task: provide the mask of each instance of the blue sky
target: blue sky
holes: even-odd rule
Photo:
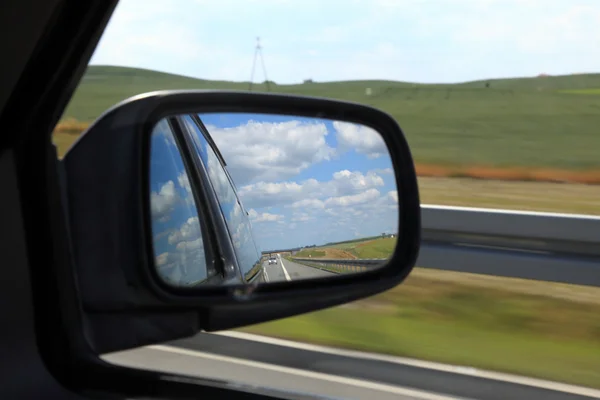
[[[600,71],[600,1],[592,0],[243,0],[121,0],[93,57],[92,63],[141,67],[209,79],[248,81],[250,77],[256,36],[261,38],[269,78],[279,83],[296,83],[308,78],[320,81],[356,79],[388,79],[418,82],[452,82],[499,77],[532,76],[542,73],[563,74]],[[254,80],[265,80],[259,67]]]

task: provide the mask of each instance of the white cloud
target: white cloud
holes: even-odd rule
[[[248,213],[251,221],[256,223],[265,222],[274,222],[283,221],[284,217],[283,215],[277,214],[273,214],[265,212],[263,213],[259,213],[255,210],[254,209],[250,209]]]
[[[334,173],[331,180],[323,182],[312,178],[301,182],[260,182],[240,187],[239,194],[242,200],[248,207],[261,208],[273,205],[289,205],[294,208],[305,207],[322,208],[324,199],[328,197],[343,196],[385,185],[383,179],[371,170],[365,174],[359,171],[342,170]]]
[[[241,264],[242,270],[247,271],[251,268],[260,256],[259,255],[255,246],[259,246],[253,235],[251,221],[245,216],[241,207],[236,202],[229,215],[227,222],[230,230],[233,243],[239,263]]]
[[[380,193],[377,189],[371,189],[359,194],[328,198],[325,202],[325,207],[336,207],[343,206],[341,207],[349,206],[366,203],[367,202],[372,201],[379,197]]]
[[[194,240],[184,241],[177,243],[176,248],[179,251],[186,252],[190,252],[196,250],[203,250],[204,246],[204,242],[203,244],[202,238],[198,238]]]
[[[380,176],[375,173],[370,171],[366,174],[356,171],[352,172],[346,169],[341,171],[335,172],[333,175],[333,181],[339,193],[347,193],[365,189],[377,186],[384,186],[384,181]]]
[[[291,219],[291,221],[296,222],[305,222],[316,219],[316,217],[315,216],[305,212],[302,212],[298,213],[294,213]]]
[[[206,148],[205,141],[196,136],[195,139],[202,152],[205,152],[207,160],[206,168],[211,182],[221,204],[232,203],[236,202],[237,200],[231,183],[225,172],[224,168],[216,154],[210,149]],[[186,117],[183,121],[187,125],[191,132],[195,132],[195,136],[201,134],[193,121]],[[221,150],[221,146],[219,146],[219,150]]]
[[[166,265],[169,259],[169,254],[168,252],[164,252],[156,256],[156,264],[158,267],[162,267]]]
[[[178,179],[179,186],[185,190],[189,194],[191,194],[191,187],[187,173],[183,170],[179,175],[177,179]]]
[[[175,245],[183,241],[193,241],[199,238],[201,234],[200,227],[199,219],[196,215],[196,217],[190,217],[181,225],[179,229],[171,233],[168,238],[168,244]]]
[[[160,191],[151,193],[151,212],[153,218],[163,221],[168,220],[170,214],[173,210],[175,205],[178,201],[179,197],[176,191],[174,182],[170,180],[161,186]]]
[[[204,247],[201,235],[199,221],[197,217],[190,217],[175,230],[170,231],[168,235],[168,243],[174,251],[163,252],[155,257],[155,261],[161,275],[166,280],[179,285],[184,285],[204,279],[207,275],[207,267],[205,258]]]
[[[398,207],[395,201],[396,191],[387,191],[383,193],[373,187],[350,195],[328,197],[317,199],[310,198],[291,203],[286,206],[273,208],[284,210],[285,224],[280,226],[276,224],[269,225],[268,229],[263,229],[263,225],[257,225],[254,231],[259,241],[264,242],[263,248],[276,248],[281,239],[280,235],[284,235],[286,245],[293,246],[324,243],[332,241],[348,239],[354,235],[359,236],[377,235],[383,232],[393,232],[397,231],[398,215]]]
[[[323,201],[318,199],[304,199],[295,202],[290,205],[290,207],[295,208],[309,208],[323,209],[325,206]]]
[[[310,77],[318,81],[352,79],[389,79],[425,82],[459,81],[506,76],[520,76],[546,72],[555,74],[599,70],[600,54],[590,50],[596,48],[600,39],[600,32],[597,28],[600,17],[600,5],[597,0],[401,0],[344,0],[292,2],[260,1],[207,1],[211,6],[200,0],[179,1],[174,5],[155,0],[121,0],[93,58],[92,63],[127,65],[155,69],[203,78],[245,81],[249,80],[256,33],[261,35],[269,78],[279,82],[297,82]],[[265,24],[265,15],[269,15],[269,24]],[[305,56],[311,52],[319,56]]]
[[[333,125],[336,131],[338,146],[343,150],[353,150],[370,158],[377,158],[385,155],[389,155],[386,144],[380,134],[371,128],[363,125],[338,121],[334,121]]]
[[[221,129],[208,124],[207,128],[223,155],[228,165],[228,170],[237,185],[243,185],[251,181],[268,180],[279,180],[292,177],[316,163],[331,159],[334,153],[334,149],[328,146],[325,139],[328,133],[326,126],[322,123],[303,123],[291,120],[279,123],[257,122],[251,120],[248,124],[232,128]]]

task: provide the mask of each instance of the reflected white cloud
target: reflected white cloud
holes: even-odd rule
[[[357,171],[342,170],[334,172],[330,181],[320,181],[311,178],[301,182],[286,181],[282,182],[260,182],[240,187],[239,194],[242,200],[248,207],[259,208],[276,205],[290,205],[295,208],[303,206],[322,209],[323,201],[318,199],[355,194],[368,189],[384,186],[384,178],[371,171],[364,173]]]
[[[171,211],[172,212],[179,197],[175,189],[175,185],[173,181],[169,181],[163,185],[158,192],[151,192],[151,209],[152,217],[161,220],[169,219]]]
[[[262,180],[267,181],[274,181],[291,178],[314,164],[329,160],[333,157],[335,150],[326,142],[326,137],[329,133],[324,123],[304,123],[299,121],[291,120],[286,122],[265,122],[249,121],[245,124],[232,128],[221,128],[208,124],[207,128],[227,161],[229,171],[238,186]]]
[[[338,121],[334,121],[333,125],[336,131],[339,148],[344,151],[354,150],[359,153],[364,154],[369,158],[376,158],[388,155],[387,147],[381,135],[371,128],[363,125]]]
[[[381,193],[376,189],[371,189],[359,194],[328,198],[325,202],[325,207],[343,207],[366,203],[374,200],[378,198]]]

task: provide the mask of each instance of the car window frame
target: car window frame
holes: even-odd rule
[[[226,215],[224,213],[215,191],[214,184],[209,177],[207,180],[218,205],[218,211],[225,221],[227,240],[231,243],[239,276],[244,283],[250,283],[256,276],[256,267],[261,265],[262,255],[256,243],[252,226],[249,216],[249,214],[240,198],[235,184],[228,170],[225,160],[205,125],[196,113],[178,115],[180,125],[193,144],[194,147],[198,145],[197,140],[199,139],[194,138],[196,132],[191,132],[183,118],[189,117],[194,125],[199,130],[207,144],[214,153],[219,161],[220,166],[226,177],[229,185],[232,189],[235,197],[235,201],[243,213],[242,217],[248,225],[253,248],[256,254],[256,259],[253,265],[246,271],[242,266],[233,242],[233,233],[230,228]],[[196,150],[194,156],[195,156],[204,169],[204,174],[208,175],[208,170],[204,161]],[[255,275],[250,275],[251,271],[255,271]]]
[[[222,164],[222,167],[232,187],[239,204],[243,211],[246,215],[245,219],[250,226],[250,230],[253,232],[252,222],[249,217],[249,213],[241,199],[235,182],[231,176],[229,171],[225,160],[213,139],[211,133],[201,119],[198,114],[192,114],[192,119],[197,122],[207,141],[213,150],[216,154]],[[262,257],[262,254],[259,245],[258,247],[253,233],[251,236],[255,250],[256,249],[259,261]]]
[[[182,137],[183,133],[175,117],[164,117],[171,131],[177,149],[182,160],[187,177],[192,188],[191,192],[194,202],[194,208],[197,214],[200,227],[200,232],[203,244],[206,270],[206,279],[197,284],[178,288],[193,288],[208,284],[214,284],[223,281],[224,276],[221,270],[215,264],[216,256],[217,252],[211,239],[207,239],[211,236],[207,226],[204,222],[206,217],[201,206],[200,199],[195,189],[194,191],[193,174],[194,174],[193,163],[190,158],[189,149],[186,147],[184,138]],[[154,248],[154,242],[152,239],[152,253],[155,258],[156,252]],[[163,281],[166,285],[173,286],[173,285]],[[149,181],[150,179],[150,169],[149,171]]]
[[[211,135],[209,130],[198,115],[199,114],[190,114],[193,121],[195,121],[198,126],[199,127],[212,150],[214,151],[218,158],[233,190],[238,201],[243,210],[246,211],[244,206],[239,197],[237,187],[234,181],[231,177],[228,169],[227,168],[227,164],[222,154],[218,148]]]

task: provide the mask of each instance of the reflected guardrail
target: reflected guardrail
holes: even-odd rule
[[[291,257],[290,260],[309,266],[314,267],[332,272],[340,273],[363,272],[370,268],[384,264],[389,259],[323,259],[305,258]]]

